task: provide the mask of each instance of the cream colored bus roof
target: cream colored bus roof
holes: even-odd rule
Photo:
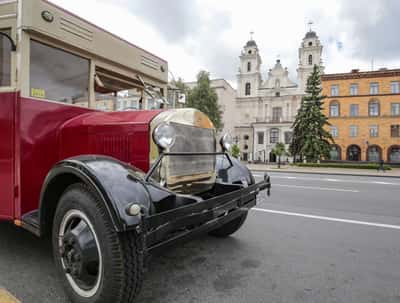
[[[30,32],[36,35],[40,35],[59,42],[64,43],[88,53],[111,64],[115,64],[139,73],[154,82],[164,85],[168,82],[168,63],[159,57],[85,20],[45,0],[19,0],[21,5],[21,16],[20,20],[15,19],[24,31]],[[16,1],[4,0],[0,0],[0,22],[5,15],[9,16],[17,14],[17,8]]]

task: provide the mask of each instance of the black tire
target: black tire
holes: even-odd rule
[[[65,191],[60,200],[54,218],[52,238],[54,257],[57,271],[68,295],[73,303],[130,303],[139,292],[141,287],[143,276],[143,257],[139,238],[135,232],[118,233],[113,229],[111,221],[103,203],[94,192],[82,184],[74,184]],[[86,233],[80,233],[87,235],[89,230],[94,241],[89,243],[99,244],[99,248],[87,245],[81,251],[82,245],[77,244],[88,238],[75,238],[75,241],[64,243],[80,232],[75,232],[81,224],[86,227]],[[83,266],[72,267],[77,264],[76,259],[88,260],[87,256],[98,256],[97,264],[90,257],[92,264],[85,261],[79,262]],[[88,281],[88,271],[92,276],[93,286],[80,281]],[[81,254],[75,254],[77,251],[86,252]],[[77,274],[76,268],[80,268],[80,273]],[[73,254],[72,258],[66,251]],[[86,277],[81,273],[85,270]],[[63,237],[59,237],[61,230]]]
[[[247,217],[248,213],[249,212],[245,212],[244,214],[233,220],[228,222],[222,226],[216,229],[209,232],[210,235],[221,238],[230,236],[231,235],[241,228],[241,227],[244,223]]]

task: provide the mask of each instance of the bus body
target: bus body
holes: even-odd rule
[[[167,110],[160,108],[166,92],[168,77],[168,65],[166,61],[45,0],[2,0],[0,4],[0,182],[0,220],[11,221],[39,236],[51,233],[56,265],[72,302],[131,302],[140,288],[143,260],[146,255],[168,245],[204,232],[209,232],[217,236],[228,236],[243,224],[249,208],[255,205],[259,191],[270,187],[269,177],[257,184],[247,168],[228,155],[229,139],[222,143],[223,151],[217,152],[216,132],[212,123],[204,114],[193,109]],[[115,270],[125,263],[124,270]]]

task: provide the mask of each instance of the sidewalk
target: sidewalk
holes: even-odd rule
[[[281,165],[280,169],[277,168],[277,164],[272,165],[264,164],[247,164],[247,166],[250,170],[257,171],[264,171],[282,173],[292,173],[315,174],[342,175],[360,176],[383,177],[387,177],[400,178],[400,168],[392,168],[392,170],[384,172],[378,172],[372,169],[360,169],[338,168],[328,168],[298,167],[287,165]]]

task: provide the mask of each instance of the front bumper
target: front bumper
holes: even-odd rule
[[[184,241],[188,240],[199,234],[207,232],[217,228],[238,217],[251,208],[256,205],[256,198],[260,191],[266,189],[269,191],[271,184],[268,176],[266,176],[263,181],[246,187],[243,185],[234,185],[237,189],[227,193],[193,204],[181,207],[158,214],[143,218],[142,224],[144,240],[144,250],[149,253],[155,252],[165,247]]]

